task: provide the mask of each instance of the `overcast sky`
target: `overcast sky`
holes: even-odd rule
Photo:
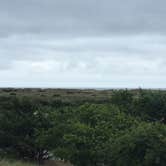
[[[166,17],[166,0],[0,0],[0,87],[71,87],[94,88],[98,87],[103,88],[136,88],[140,87],[145,88],[166,88]]]

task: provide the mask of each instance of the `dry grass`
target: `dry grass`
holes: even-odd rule
[[[0,160],[0,166],[39,166],[31,163],[30,163],[18,161],[10,160],[12,161],[8,160]],[[53,161],[49,160],[51,161],[45,161],[43,164],[43,166],[72,166],[69,162],[65,163],[61,161]]]
[[[44,166],[73,166],[68,162],[58,161],[50,160],[49,161],[45,161],[44,164]]]
[[[0,166],[36,166],[38,165],[34,165],[30,163],[27,163],[19,161],[13,161],[1,160],[0,162]]]

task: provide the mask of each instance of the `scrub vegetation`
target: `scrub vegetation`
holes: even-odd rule
[[[75,166],[166,166],[166,92],[157,90],[144,90],[140,89],[132,90],[97,90],[51,89],[9,89],[0,89],[0,156],[1,160],[0,165],[7,166],[32,166],[18,162],[7,162],[7,160],[19,160],[38,164],[42,164],[46,161],[53,160],[62,160],[70,163]]]

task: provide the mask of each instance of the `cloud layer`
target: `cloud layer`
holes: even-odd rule
[[[166,79],[163,77],[166,73],[166,35],[165,31],[166,27],[165,16],[166,18],[166,12],[165,8],[166,2],[162,0],[157,1],[153,0],[128,0],[124,1],[120,0],[115,1],[111,0],[84,0],[72,0],[68,1],[64,0],[15,0],[11,1],[7,0],[4,1],[0,0],[0,79],[0,86],[43,87],[123,87],[134,88],[138,87],[155,88],[165,88]]]

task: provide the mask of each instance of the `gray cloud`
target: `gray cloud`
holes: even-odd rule
[[[166,57],[166,24],[165,20],[166,16],[166,1],[162,0],[157,1],[155,0],[115,0],[117,1],[109,0],[53,0],[0,0],[0,78],[1,76],[0,86],[70,86],[76,87],[80,86],[117,87],[164,87],[166,82],[164,76],[166,73],[165,61]]]
[[[124,1],[120,0],[112,1],[114,0],[102,0],[104,1],[96,0],[84,0],[86,1],[78,0],[72,0],[68,1],[64,0],[28,0],[12,0],[14,1],[6,0],[1,0],[0,11],[0,26],[1,28],[0,33],[3,37],[6,33],[6,35],[17,34],[39,34],[37,35],[45,34],[56,35],[54,36],[63,35],[67,35],[71,36],[76,35],[106,35],[115,33],[119,34],[148,33],[165,33],[166,25],[165,21],[166,13],[165,7],[166,3],[164,0],[154,1],[156,0],[128,0]]]

